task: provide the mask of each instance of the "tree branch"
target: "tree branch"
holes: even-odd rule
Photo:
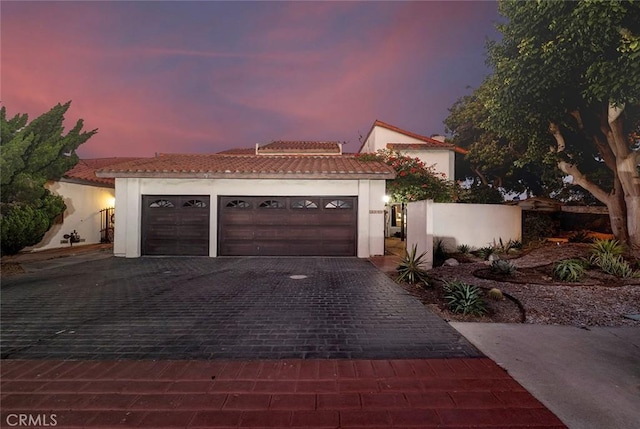
[[[587,179],[587,177],[582,173],[579,170],[575,165],[561,160],[558,164],[559,169],[568,175],[572,175],[573,182],[592,194],[597,199],[604,204],[608,204],[611,196],[605,191],[597,185]]]

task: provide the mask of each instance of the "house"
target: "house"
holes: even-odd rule
[[[454,180],[455,158],[456,146],[444,142],[444,137],[440,136],[433,138],[420,135],[399,128],[376,119],[367,135],[364,139],[359,150],[360,153],[373,153],[382,149],[389,149],[414,158],[418,158],[428,166],[433,166],[436,173],[441,173],[443,177],[449,180]]]
[[[444,142],[444,137],[440,136],[432,138],[413,133],[376,119],[358,151],[362,153],[374,153],[380,150],[386,149],[401,153],[403,155],[419,159],[427,166],[432,166],[436,174],[441,174],[446,180],[453,180],[455,176],[455,153],[462,149]],[[401,204],[390,203],[388,207],[387,219],[385,223],[385,236],[391,236],[403,233],[403,226],[406,222],[404,211]]]
[[[114,255],[124,257],[147,255],[242,256],[262,255],[283,256],[303,256],[307,255],[367,257],[384,253],[384,210],[385,180],[395,178],[394,170],[384,163],[363,161],[354,155],[342,154],[342,144],[335,142],[277,141],[247,149],[237,149],[215,154],[162,154],[153,158],[138,159],[99,169],[96,174],[98,178],[115,180],[115,194],[116,202]]]
[[[115,181],[111,178],[100,178],[95,175],[96,170],[112,164],[129,161],[136,158],[102,158],[81,160],[72,169],[68,171],[58,180],[47,183],[46,187],[53,193],[61,196],[66,204],[66,208],[63,214],[57,218],[53,225],[38,244],[24,249],[28,251],[37,251],[69,246],[75,243],[90,244],[105,242],[109,242],[113,227],[111,219],[115,200]],[[73,235],[77,237],[77,241],[65,236]]]

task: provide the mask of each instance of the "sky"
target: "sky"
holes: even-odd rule
[[[10,116],[26,112],[31,120],[58,104],[73,100],[65,121],[68,130],[82,117],[86,131],[97,128],[99,132],[77,150],[81,157],[152,156],[156,153],[213,153],[232,148],[246,148],[276,140],[343,141],[345,152],[357,152],[361,136],[365,136],[376,119],[421,135],[444,134],[448,110],[457,99],[472,92],[491,71],[485,63],[486,41],[500,38],[494,26],[500,19],[495,1],[350,2],[215,2],[158,2],[154,1],[60,2],[1,1],[0,6],[0,101]]]

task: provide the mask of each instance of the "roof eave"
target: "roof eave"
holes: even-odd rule
[[[181,179],[267,179],[326,180],[334,179],[341,180],[356,180],[360,179],[379,180],[386,180],[395,178],[397,174],[388,172],[372,173],[344,172],[318,172],[314,173],[294,172],[288,172],[284,173],[280,172],[269,173],[259,172],[171,172],[109,172],[104,171],[95,173],[98,177],[111,178],[158,178]]]

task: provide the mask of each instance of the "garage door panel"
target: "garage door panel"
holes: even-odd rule
[[[221,256],[263,255],[268,256],[354,256],[356,251],[357,223],[357,197],[221,197],[219,203],[219,238],[218,249]]]
[[[161,196],[142,195],[142,227],[141,246],[143,255],[192,255],[209,256],[210,196],[177,195]]]

